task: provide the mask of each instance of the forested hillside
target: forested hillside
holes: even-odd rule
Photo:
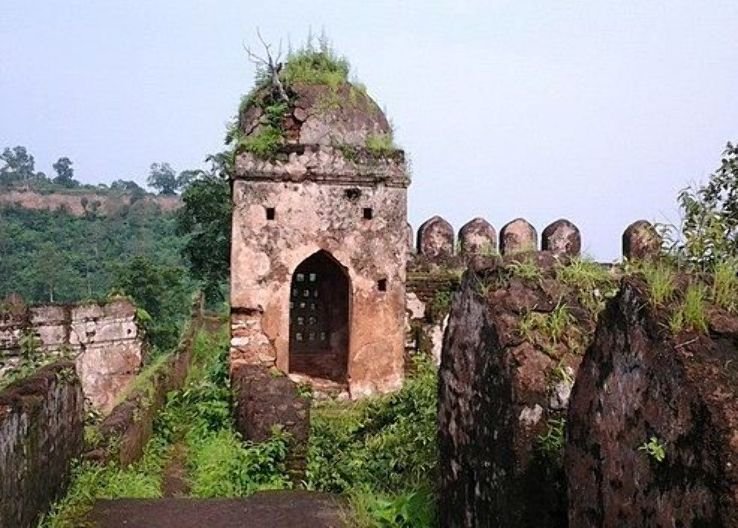
[[[153,205],[136,204],[117,215],[77,217],[60,211],[55,212],[32,210],[15,207],[0,207],[0,300],[13,292],[19,293],[28,303],[69,302],[103,297],[110,293],[118,273],[134,256],[144,256],[156,264],[178,267],[182,265],[183,238],[175,235],[176,219],[174,213],[162,213]]]

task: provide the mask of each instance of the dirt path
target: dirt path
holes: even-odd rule
[[[181,498],[154,500],[139,500],[129,499],[98,501],[90,515],[90,519],[96,528],[322,528],[345,528],[342,518],[340,502],[335,497],[325,494],[301,491],[274,491],[258,493],[246,499],[191,499]]]
[[[186,446],[182,440],[173,445],[171,457],[163,472],[162,485],[162,493],[164,498],[185,497],[189,492],[189,482],[187,478],[187,468],[186,464],[187,452]]]

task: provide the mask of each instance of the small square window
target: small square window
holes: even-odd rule
[[[315,341],[316,335],[315,333],[311,332],[309,335],[309,341]]]
[[[292,297],[297,297],[298,295],[298,289],[294,288],[292,291]]]
[[[303,282],[305,277],[304,278],[304,274],[300,273],[299,272],[296,276],[297,283],[298,282]]]
[[[306,303],[304,302],[300,302],[299,304],[299,308],[301,309],[305,309],[306,305]]]
[[[310,273],[309,276],[309,281],[312,282],[316,282],[317,278],[317,274],[315,273]]]
[[[270,207],[266,208],[266,219],[270,221],[275,220],[276,215],[276,211],[274,207]]]
[[[300,326],[304,325],[304,318],[302,317],[298,317],[297,320],[297,325],[301,325]]]
[[[387,290],[387,279],[381,279],[377,282],[378,290],[382,292],[386,292]]]
[[[296,341],[300,342],[303,341],[303,334],[298,332],[298,333],[295,334]]]
[[[366,220],[371,220],[373,217],[373,209],[371,208],[364,208],[363,211],[363,218]]]
[[[326,333],[324,332],[320,332],[320,340],[322,341],[326,341]]]
[[[316,309],[316,304],[314,303],[310,303],[310,310],[315,311]]]

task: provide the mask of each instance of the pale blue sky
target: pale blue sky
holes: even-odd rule
[[[302,41],[309,28],[324,29],[395,123],[398,140],[412,159],[414,181],[410,191],[410,219],[414,227],[433,214],[442,214],[457,228],[477,214],[486,217],[498,228],[516,216],[525,216],[540,230],[560,216],[573,220],[583,232],[585,250],[604,261],[618,257],[621,230],[634,219],[676,220],[675,196],[686,183],[704,179],[716,166],[725,141],[738,139],[738,4],[735,0],[541,1],[514,0],[244,1],[0,0],[0,146],[26,145],[37,158],[37,168],[51,173],[51,163],[64,154],[73,159],[78,178],[86,183],[131,178],[143,183],[151,162],[168,161],[178,170],[199,165],[206,154],[221,149],[224,125],[253,81],[253,69],[242,49],[243,42],[254,45],[257,25],[268,40]]]

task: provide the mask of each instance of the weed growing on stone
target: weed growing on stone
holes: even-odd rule
[[[719,262],[714,267],[711,293],[712,301],[717,305],[730,312],[735,312],[738,305],[738,262],[732,259]]]
[[[535,332],[539,333],[554,344],[560,342],[573,322],[573,318],[567,306],[560,303],[551,312],[547,314],[539,312],[528,312],[520,318],[518,329],[521,337],[527,341],[533,341],[535,338]]]
[[[640,446],[637,450],[646,452],[648,455],[659,463],[665,460],[666,455],[664,446],[656,436],[652,436],[649,440]]]
[[[534,262],[528,259],[518,262],[509,263],[506,269],[510,272],[511,275],[529,281],[540,281],[542,278],[542,273],[540,267]]]
[[[394,145],[393,136],[391,133],[386,133],[382,134],[372,134],[367,136],[365,144],[366,149],[373,157],[377,158],[386,157],[392,154],[396,150],[396,146]]]
[[[565,265],[560,263],[556,268],[556,279],[577,291],[578,300],[591,314],[596,315],[604,308],[605,300],[614,296],[617,292],[616,281],[607,269],[597,262],[582,258],[578,258]]]
[[[537,447],[545,456],[554,460],[558,460],[562,455],[565,442],[566,418],[548,419],[546,432],[539,436],[537,440]]]
[[[669,323],[672,333],[677,334],[685,330],[688,330],[706,333],[708,329],[708,323],[706,311],[707,288],[703,285],[698,283],[693,283],[688,286],[681,304],[672,314]]]
[[[676,273],[674,268],[667,263],[660,261],[656,262],[645,262],[635,269],[642,274],[649,288],[650,296],[654,305],[660,306],[664,305],[673,299],[676,287],[675,282]]]
[[[316,45],[313,36],[309,35],[306,43],[302,48],[288,53],[281,76],[287,85],[303,84],[308,85],[325,85],[335,88],[348,81],[348,77],[350,69],[350,63],[346,58],[337,54],[328,38],[324,35],[320,36]]]

